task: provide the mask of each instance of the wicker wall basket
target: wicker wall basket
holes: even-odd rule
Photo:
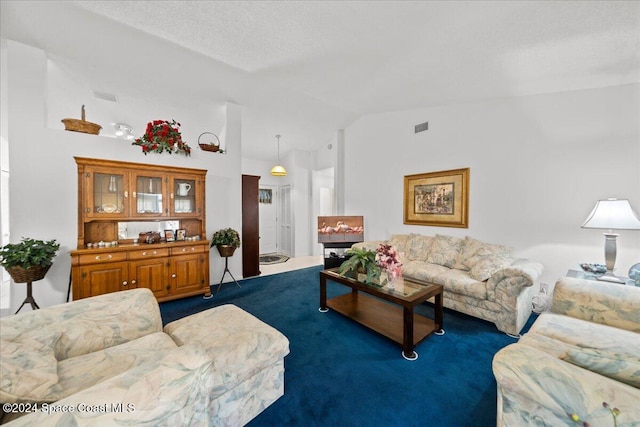
[[[201,149],[205,151],[214,152],[218,152],[220,148],[220,141],[218,137],[214,134],[210,132],[205,132],[200,134],[198,138],[198,143]],[[206,138],[212,141],[208,143],[205,143]],[[202,140],[204,142],[201,142],[201,138]]]
[[[37,281],[43,279],[51,266],[51,265],[44,267],[38,266],[27,269],[17,266],[7,268],[7,270],[10,275],[16,283],[25,283]]]
[[[82,105],[81,112],[81,119],[66,118],[61,120],[65,126],[65,130],[86,133],[91,134],[98,135],[102,127],[98,124],[86,121],[85,118],[85,107],[86,106]]]
[[[102,127],[98,124],[92,123],[87,121],[76,119],[66,118],[61,120],[65,126],[65,130],[86,133],[91,134],[98,135]]]

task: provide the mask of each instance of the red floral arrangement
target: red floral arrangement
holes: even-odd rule
[[[170,155],[174,152],[179,154],[190,155],[191,149],[187,143],[183,142],[181,134],[179,130],[180,124],[174,120],[169,121],[165,120],[155,120],[148,123],[145,134],[131,143],[142,147],[142,150],[145,155],[150,152],[154,152],[161,153],[167,151]]]

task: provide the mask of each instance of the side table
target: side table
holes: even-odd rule
[[[635,284],[633,280],[629,278],[625,277],[615,276],[622,281],[619,283],[611,281],[603,280],[599,280],[597,275],[581,270],[577,270],[569,269],[566,275],[568,277],[572,277],[589,280],[598,281],[616,284],[624,285],[635,286]]]

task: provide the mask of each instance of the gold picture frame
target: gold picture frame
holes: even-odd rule
[[[451,227],[468,228],[468,216],[469,182],[470,168],[425,173],[404,176],[404,224]]]

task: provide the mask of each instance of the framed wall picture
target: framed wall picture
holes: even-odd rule
[[[470,168],[459,169],[404,176],[404,224],[436,226],[468,228],[468,216],[469,182]]]
[[[272,190],[270,189],[265,189],[261,188],[260,190],[259,188],[259,203],[267,204],[271,204],[272,202]]]
[[[175,241],[175,234],[174,230],[170,230],[166,229],[165,231],[164,229],[165,239],[167,242],[171,242]]]
[[[176,235],[176,241],[184,241],[186,237],[186,230],[184,229],[178,229]]]

